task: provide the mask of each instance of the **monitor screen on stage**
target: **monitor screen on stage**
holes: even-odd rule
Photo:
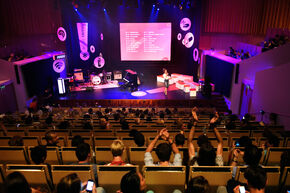
[[[120,23],[120,37],[121,57],[121,61],[171,61],[171,23]]]

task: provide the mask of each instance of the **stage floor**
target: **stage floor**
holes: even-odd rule
[[[168,90],[168,94],[169,95],[165,96],[164,91],[164,84],[157,81],[155,76],[151,80],[147,80],[143,82],[138,88],[138,92],[132,92],[128,89],[121,89],[120,87],[114,88],[104,88],[91,90],[77,91],[73,91],[68,93],[64,96],[59,96],[58,99],[61,100],[76,100],[83,99],[87,100],[118,99],[168,99],[170,100],[175,99],[179,99],[183,100],[185,99],[189,99],[204,98],[198,94],[196,97],[190,97],[188,92],[187,94],[182,90],[176,88],[175,84],[171,85]]]
[[[217,93],[212,93],[212,97],[208,99],[204,97],[199,93],[194,97],[190,97],[189,93],[185,93],[184,91],[177,88],[174,84],[169,87],[168,95],[165,97],[164,90],[164,84],[157,81],[157,76],[152,74],[145,79],[141,79],[142,84],[138,87],[138,91],[132,93],[129,89],[113,88],[98,88],[92,89],[85,91],[76,91],[68,93],[64,96],[60,96],[56,98],[57,102],[60,106],[68,107],[77,106],[91,106],[114,107],[192,107],[196,106],[201,107],[214,107],[221,112],[225,112],[227,109],[223,96],[222,96]]]

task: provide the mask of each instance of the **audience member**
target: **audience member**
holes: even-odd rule
[[[73,137],[71,143],[71,147],[78,147],[79,144],[84,143],[84,139],[81,137],[83,136],[77,135]]]
[[[17,135],[15,136],[14,136],[8,141],[8,145],[11,146],[24,146],[23,138],[21,136]]]
[[[56,193],[81,193],[85,192],[87,181],[83,182],[82,183],[80,179],[75,172],[62,178],[57,185],[56,189]],[[105,193],[105,191],[102,187],[98,187],[94,184],[93,186],[92,193]]]
[[[37,189],[31,188],[26,179],[20,172],[13,172],[8,175],[5,180],[4,187],[5,193],[43,193]]]
[[[185,138],[184,134],[179,133],[179,135],[178,133],[175,137],[175,143],[177,147],[183,147],[183,146],[185,142]]]
[[[44,164],[47,156],[47,151],[45,147],[46,146],[36,146],[32,148],[31,147],[30,153],[31,159],[34,163],[38,165],[39,164]]]
[[[199,176],[192,178],[189,180],[186,193],[209,193],[210,191],[210,186],[207,179],[206,179],[202,176]]]
[[[77,165],[91,165],[93,166],[93,170],[95,178],[95,182],[98,186],[98,180],[96,164],[91,163],[92,157],[91,148],[89,144],[87,143],[80,143],[77,147],[76,152],[76,156],[78,160]]]
[[[152,166],[156,165],[165,166],[181,166],[182,164],[181,154],[179,152],[178,148],[177,148],[175,143],[173,143],[172,139],[169,138],[169,134],[166,128],[163,128],[149,145],[146,150],[144,160],[146,166]],[[161,137],[169,143],[162,143],[157,146],[156,151],[157,156],[159,160],[160,161],[156,164],[153,163],[153,158],[151,154],[152,151],[155,145],[160,137]],[[172,151],[174,152],[174,159],[173,163],[170,163],[169,161]]]
[[[55,131],[51,130],[50,130],[45,133],[46,144],[47,142],[46,146],[58,146],[59,141],[59,137],[57,135]]]
[[[258,167],[249,167],[245,170],[244,175],[245,179],[246,179],[249,191],[249,193],[264,193],[265,191],[267,180],[267,175],[265,169],[264,169],[260,166],[256,166]],[[240,193],[239,189],[240,185],[239,185],[234,188],[234,193]]]
[[[120,193],[144,193],[144,191],[146,188],[146,184],[145,179],[142,175],[142,174],[133,170],[129,172],[122,177],[120,187],[122,192],[118,191]]]
[[[215,166],[215,165],[219,166],[223,166],[223,156],[222,158],[223,150],[223,141],[221,136],[218,130],[214,125],[218,119],[217,115],[210,120],[211,128],[213,127],[214,132],[218,142],[217,151],[216,153],[214,149],[214,148],[208,139],[205,135],[201,135],[204,137],[199,137],[198,145],[200,146],[199,153],[198,151],[198,156],[194,156],[196,155],[195,148],[193,144],[192,140],[194,137],[196,122],[195,122],[193,127],[191,128],[188,139],[188,152],[190,161],[190,165],[199,166]]]
[[[145,138],[143,134],[135,129],[131,129],[133,130],[130,130],[129,136],[134,138],[134,140],[135,144],[139,147],[143,147],[145,144]]]
[[[113,157],[113,159],[111,163],[107,164],[108,165],[114,166],[115,165],[132,165],[124,162],[126,161],[123,161],[122,156],[125,150],[125,148],[124,143],[120,140],[114,140],[112,144],[111,145],[111,150]]]

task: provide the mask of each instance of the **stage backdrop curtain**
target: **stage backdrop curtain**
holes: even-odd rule
[[[61,26],[61,14],[59,4],[59,0],[5,0],[0,2],[0,6],[1,26],[0,30],[1,34],[9,37],[14,36],[35,35],[56,33],[57,28]]]
[[[267,28],[290,28],[290,0],[234,0],[236,1],[228,0],[205,0],[203,11],[203,21],[202,32],[228,33],[249,34],[266,34]]]

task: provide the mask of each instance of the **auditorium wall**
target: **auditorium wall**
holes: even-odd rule
[[[261,71],[256,73],[255,83],[253,92],[252,101],[252,105],[251,112],[257,112],[263,109],[263,111],[270,113],[274,113],[278,114],[278,123],[285,126],[286,130],[290,130],[290,90],[289,88],[290,78],[289,74],[290,70],[290,61],[288,63],[277,67]]]
[[[255,87],[256,73],[265,70],[274,68],[284,64],[289,63],[290,59],[289,51],[290,49],[290,44],[288,44],[277,48],[263,53],[257,56],[242,61],[239,66],[239,75],[238,83],[232,82],[232,88],[231,95],[229,99],[231,103],[230,107],[233,113],[239,114],[240,103],[241,97],[241,86],[243,82],[247,82],[249,87],[250,86],[253,90]],[[257,107],[256,104],[252,103],[252,107],[256,106],[254,109],[252,108],[251,113],[256,113],[260,111],[263,106]],[[277,102],[273,99],[273,105]],[[285,90],[281,89],[280,92],[285,92]],[[280,87],[277,83],[277,87],[281,88]]]

